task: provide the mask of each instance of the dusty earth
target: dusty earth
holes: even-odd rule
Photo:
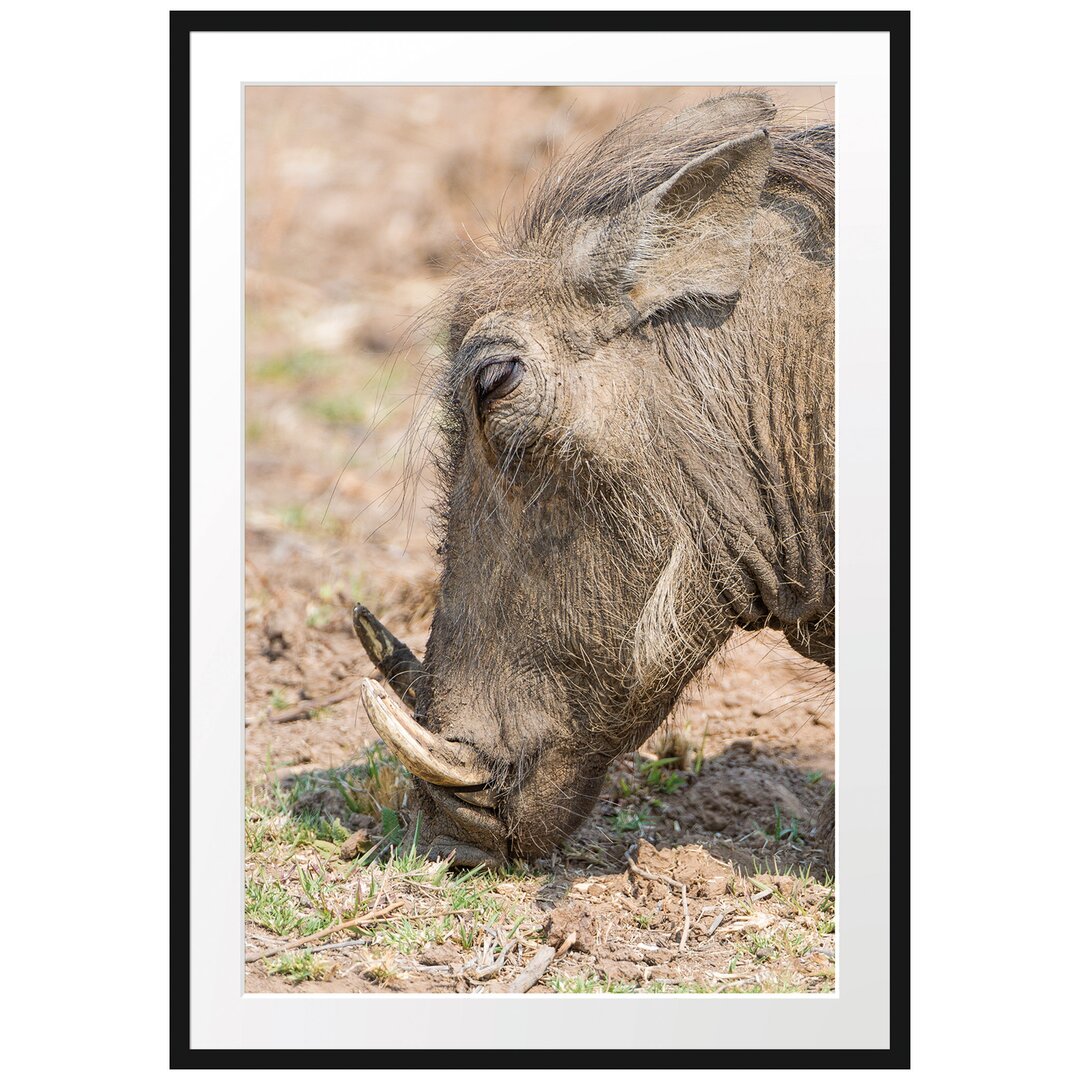
[[[504,992],[547,947],[557,952],[529,992],[828,992],[835,986],[835,895],[816,840],[815,818],[832,794],[834,739],[831,679],[770,634],[737,638],[686,695],[666,728],[611,768],[602,797],[585,826],[550,858],[501,870],[454,871],[410,853],[409,779],[383,751],[358,704],[358,680],[376,674],[350,630],[350,605],[360,599],[422,656],[438,582],[428,527],[431,493],[425,461],[424,376],[440,331],[417,317],[436,295],[463,242],[486,232],[480,211],[512,203],[554,150],[579,137],[592,137],[641,105],[684,105],[708,95],[702,88],[260,88],[248,89],[247,493],[246,865],[247,989],[254,992]],[[831,89],[802,87],[775,93],[810,125],[831,116]]]

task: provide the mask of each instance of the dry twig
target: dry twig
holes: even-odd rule
[[[352,920],[329,927],[295,941],[284,944],[270,949],[247,955],[244,960],[248,963],[257,960],[269,958],[280,953],[297,949],[339,931],[353,928],[380,920],[391,911],[404,906],[405,900],[399,900],[387,905],[379,911],[370,911]]]
[[[510,993],[525,993],[535,985],[545,973],[555,957],[555,948],[551,946],[545,946],[540,949],[522,972],[501,992]]]
[[[489,978],[503,968],[517,937],[518,927],[516,926],[507,939],[499,928],[497,932],[498,943],[501,949],[498,959],[483,967],[478,967],[475,974],[477,980]],[[499,916],[499,923],[503,921],[505,914]]]
[[[577,930],[570,932],[564,939],[558,948],[555,955],[555,959],[559,958],[567,952],[577,942]]]
[[[285,723],[303,719],[318,710],[341,702],[359,693],[359,689],[356,685],[319,699],[305,701],[292,708],[276,714],[271,714],[267,717],[272,723]]]

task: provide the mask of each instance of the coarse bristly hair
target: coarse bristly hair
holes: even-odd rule
[[[519,212],[497,226],[486,244],[473,242],[435,314],[449,327],[447,359],[452,358],[476,310],[474,301],[497,303],[508,275],[519,271],[533,259],[565,259],[565,243],[584,223],[614,217],[693,159],[746,131],[750,120],[766,123],[773,140],[773,155],[763,203],[777,202],[797,219],[800,239],[821,246],[819,257],[831,258],[834,200],[834,125],[796,126],[768,123],[776,113],[771,102],[757,95],[731,94],[713,98],[674,115],[664,108],[647,109],[629,118],[594,143],[569,151],[537,180]],[[721,107],[734,101],[750,103],[735,117],[724,117]]]
[[[551,764],[553,741],[574,747],[567,757],[601,761],[638,744],[668,715],[680,693],[737,628],[779,627],[800,653],[832,666],[833,486],[832,341],[833,127],[772,124],[776,110],[764,95],[733,93],[674,115],[656,110],[639,115],[548,169],[517,216],[465,265],[446,298],[447,348],[436,382],[443,496],[440,548],[446,562],[421,705],[437,730],[451,730],[486,756],[503,789],[524,791],[525,782],[577,807],[572,815],[560,801],[559,831],[586,803],[596,774]],[[754,214],[746,271],[733,293],[686,281],[692,256],[672,272],[680,287],[644,314],[618,300],[635,266],[688,239],[657,229],[642,242],[633,215],[649,194],[710,152],[758,135],[767,128],[771,155]],[[478,372],[463,341],[477,319],[501,310],[541,312],[545,324],[585,366],[604,363],[595,342],[617,344],[660,392],[618,394],[623,371],[592,369],[598,408],[513,436],[497,452],[470,434],[470,391]],[[549,839],[544,815],[519,801],[509,821],[524,850],[540,850]],[[548,516],[529,537],[519,531],[524,512],[540,504]],[[560,517],[564,545],[544,550],[546,531]],[[709,227],[696,220],[688,231],[691,256]],[[466,729],[469,709],[486,731]]]
[[[463,335],[478,313],[514,301],[522,282],[561,280],[568,247],[583,225],[616,217],[691,161],[759,123],[768,123],[773,155],[760,204],[785,216],[800,254],[809,262],[832,267],[834,130],[830,123],[807,127],[772,123],[774,108],[758,94],[731,94],[705,101],[676,115],[657,108],[635,115],[592,144],[570,153],[550,167],[534,186],[520,212],[498,230],[488,248],[476,248],[444,300],[443,314],[449,324],[448,345],[436,388],[440,409],[441,450],[437,459],[447,497],[461,462],[461,428],[457,400],[464,372],[452,363]],[[754,374],[749,363],[736,372],[730,355],[711,354],[705,325],[729,314],[728,298],[690,296],[655,327],[670,365],[678,367],[688,389],[686,400],[672,403],[672,423],[688,423],[680,405],[710,396],[715,400],[717,388]],[[805,447],[788,447],[785,461],[766,434],[785,412],[778,402],[758,403],[753,446],[739,448],[740,464],[747,464],[767,493],[792,474],[792,461]],[[774,620],[787,606],[795,634],[807,646],[811,625],[823,616],[822,595],[831,591],[821,579],[824,565],[831,562],[831,540],[807,557],[817,565],[813,590],[820,601],[809,606],[792,599],[789,579],[798,577],[798,567],[786,566],[780,574],[762,573],[774,583],[769,605]],[[675,562],[686,563],[685,545],[675,544],[671,560],[637,622],[634,661],[638,668],[663,623],[671,632],[681,628],[659,614],[675,610],[671,589]],[[818,395],[812,381],[832,379],[831,363],[827,370],[792,364],[777,386],[774,371],[759,372],[779,395],[803,398],[814,413],[832,393]],[[814,447],[813,469],[829,472],[828,514],[813,506],[803,518],[814,516],[812,535],[831,530],[831,466]],[[831,317],[831,297],[828,311],[794,319],[793,352],[818,328],[805,323]],[[605,487],[588,474],[589,496],[580,503],[601,512]],[[744,624],[765,625],[770,615],[756,608],[746,587]],[[666,484],[654,491],[644,468],[640,476],[656,508],[671,499]],[[813,427],[831,444],[831,408],[814,417]],[[775,536],[762,545],[751,529],[746,542],[775,562]],[[762,516],[774,528],[796,514],[766,507]],[[716,431],[689,424],[704,446],[716,439]],[[768,294],[752,298],[763,309],[776,308],[778,298]],[[798,528],[789,520],[789,532],[808,528],[804,519]],[[448,506],[444,500],[439,516],[444,519]],[[728,552],[745,561],[745,552]],[[738,571],[722,570],[735,579]]]

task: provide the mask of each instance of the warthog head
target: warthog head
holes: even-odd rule
[[[683,689],[737,627],[780,626],[803,653],[830,662],[832,591],[832,128],[789,133],[766,130],[776,109],[761,95],[729,95],[666,120],[648,116],[629,122],[543,178],[510,237],[464,272],[448,301],[449,347],[438,390],[443,434],[442,579],[423,665],[359,608],[356,629],[414,715],[373,682],[363,693],[373,724],[419,779],[421,833],[431,848],[469,863],[548,853],[583,821],[613,757],[639,745],[666,717]]]

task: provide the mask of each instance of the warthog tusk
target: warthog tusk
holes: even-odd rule
[[[353,629],[371,660],[387,680],[391,687],[406,704],[414,708],[416,703],[415,686],[422,674],[422,664],[405,644],[398,639],[362,604],[358,603],[353,608]]]
[[[418,778],[435,785],[447,787],[470,787],[482,785],[490,779],[489,773],[478,765],[471,752],[458,744],[448,742],[422,727],[372,679],[362,679],[361,697],[370,722],[405,767]]]

